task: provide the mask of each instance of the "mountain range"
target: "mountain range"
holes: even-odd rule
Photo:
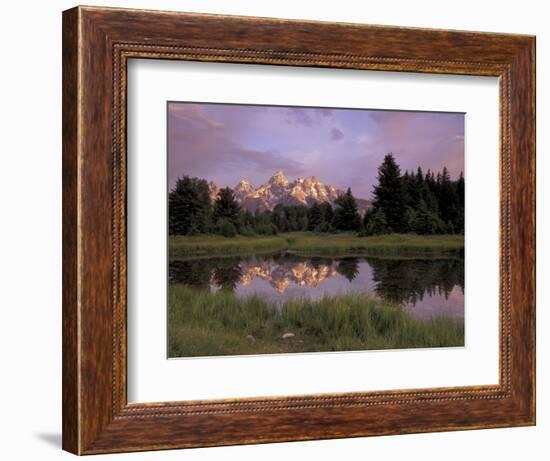
[[[288,205],[304,205],[309,207],[315,203],[327,202],[333,205],[336,199],[345,192],[331,185],[326,185],[313,176],[303,178],[299,177],[290,182],[281,171],[278,171],[266,182],[256,188],[246,179],[242,179],[233,189],[236,198],[242,207],[252,212],[268,210],[272,210],[277,204]],[[356,197],[359,212],[363,214],[372,205],[371,201]],[[215,182],[209,181],[210,197],[215,200],[220,188]]]

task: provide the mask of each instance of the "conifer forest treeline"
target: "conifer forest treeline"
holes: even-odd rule
[[[362,216],[359,212],[357,202],[350,188],[336,199],[333,205],[327,202],[314,203],[310,206],[277,204],[272,210],[250,212],[239,204],[232,189],[227,187],[220,190],[215,200],[211,200],[208,182],[204,179],[185,176],[179,178],[169,194],[169,234],[174,235],[189,235],[212,233],[230,237],[237,235],[272,235],[283,232],[310,231],[327,233],[344,232],[356,232],[363,236],[395,233],[438,234],[464,234],[464,179],[462,172],[457,180],[452,180],[446,167],[438,173],[428,170],[425,174],[419,166],[416,171],[401,173],[400,168],[392,154],[387,154],[378,169],[377,184],[374,185],[372,206]]]

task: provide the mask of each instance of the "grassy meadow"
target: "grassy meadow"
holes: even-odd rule
[[[340,351],[464,346],[464,321],[439,318],[423,321],[412,318],[401,306],[385,302],[365,294],[353,294],[329,297],[316,301],[308,299],[295,299],[278,306],[256,296],[240,300],[231,292],[222,290],[214,293],[181,285],[174,285],[170,287],[169,318],[169,357],[183,357],[274,353]]]
[[[395,255],[406,256],[407,254],[422,255],[453,254],[462,251],[464,247],[464,235],[427,235],[405,234],[391,234],[366,237],[360,237],[355,233],[341,233],[335,234],[304,232],[291,232],[272,236],[244,236],[240,235],[230,238],[217,235],[177,236],[171,236],[169,242],[169,251],[170,259],[175,259],[202,256],[211,257],[229,255],[242,255],[264,253],[286,250],[306,255],[320,254],[333,256],[354,255]]]

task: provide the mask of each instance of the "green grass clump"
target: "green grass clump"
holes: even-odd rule
[[[309,232],[284,233],[274,236],[237,236],[233,238],[227,238],[215,235],[181,236],[171,236],[169,240],[169,253],[171,259],[201,256],[245,255],[249,254],[266,253],[285,250],[307,255],[321,254],[326,256],[353,255],[390,256],[424,255],[428,256],[456,254],[464,249],[464,235],[432,235],[394,234],[365,237],[360,237],[355,233],[324,234]]]
[[[390,304],[365,294],[353,294],[325,297],[318,301],[304,298],[287,301],[280,307],[256,296],[240,299],[230,292],[224,291],[213,293],[180,285],[171,285],[169,300],[169,357],[178,357],[332,351],[464,346],[464,322],[439,317],[425,321],[415,319],[398,305]],[[293,337],[286,339],[281,338],[284,333],[293,333]]]

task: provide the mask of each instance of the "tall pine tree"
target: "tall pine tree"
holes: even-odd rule
[[[385,157],[383,162],[378,169],[378,183],[374,188],[374,209],[383,211],[385,216],[388,228],[393,232],[407,232],[407,227],[405,213],[407,198],[406,191],[400,173],[400,169],[392,154],[388,153]]]
[[[334,225],[338,230],[347,231],[357,231],[361,225],[361,218],[358,211],[357,203],[349,187],[346,192],[338,197],[335,201],[337,207],[334,213]]]
[[[209,231],[212,210],[207,180],[185,176],[177,179],[175,186],[169,194],[169,233],[172,235],[186,235],[190,234],[203,233]]]
[[[239,205],[231,188],[228,187],[220,189],[214,204],[214,220],[217,221],[224,219],[228,221],[235,226],[238,226],[239,222],[240,205]]]
[[[308,210],[307,216],[308,222],[307,229],[311,231],[319,230],[324,222],[323,212],[319,204],[316,201]]]
[[[321,225],[319,230],[323,232],[328,232],[332,230],[332,223],[334,219],[334,212],[332,206],[329,202],[321,202],[320,207],[323,218],[323,222]]]

